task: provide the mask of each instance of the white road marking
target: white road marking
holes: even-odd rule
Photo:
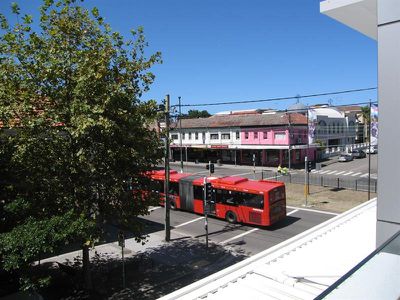
[[[343,174],[345,176],[353,173],[353,171],[350,171],[350,172]]]
[[[248,173],[244,173],[229,175],[230,176],[239,176],[253,174],[255,173],[253,172],[246,172]],[[255,172],[257,174],[258,173],[262,173],[260,172],[255,171],[257,172]]]
[[[299,209],[294,209],[294,210],[286,214],[288,216],[293,214],[299,211]]]
[[[323,171],[322,171],[318,174],[324,174],[330,171],[331,170],[325,170]]]
[[[326,174],[328,175],[333,174],[337,172],[336,170],[332,171],[331,171]]]
[[[369,173],[366,173],[360,176],[361,177],[368,177]]]
[[[189,224],[200,220],[205,218],[203,217],[205,216],[201,217],[200,217],[189,221],[178,225],[176,226],[174,226],[174,228],[178,228]]]
[[[313,169],[311,172],[314,173],[318,173],[320,171],[318,170]]]
[[[195,174],[199,174],[209,172],[209,170],[204,170],[206,171],[200,171],[195,173],[191,173],[194,175]]]
[[[346,172],[347,171],[342,171],[340,172],[339,172],[335,175],[339,175]]]
[[[263,180],[269,180],[278,178],[284,176],[282,175],[278,175],[276,176],[269,177],[267,178],[263,178]]]
[[[325,211],[313,210],[315,209],[300,208],[291,206],[287,206],[287,208],[298,210],[308,211],[313,212],[325,214],[334,215],[340,215],[337,213],[329,212]]]
[[[355,173],[351,175],[352,177],[357,176],[363,173],[359,172],[356,172],[358,173]]]
[[[150,212],[151,212],[160,208],[161,208],[161,206],[157,206],[155,207],[151,207],[147,210]]]
[[[238,235],[228,239],[218,243],[221,244],[225,244],[230,242],[236,239],[240,238],[244,236],[252,233],[260,229],[258,228],[254,228],[250,230]]]

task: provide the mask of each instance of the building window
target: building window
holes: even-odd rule
[[[236,131],[236,139],[239,140],[240,138],[240,132],[238,131]]]
[[[249,133],[247,132],[245,132],[245,139],[249,139]]]
[[[218,140],[219,138],[219,134],[210,134],[210,139],[213,140]]]
[[[192,133],[190,132],[187,134],[189,135],[188,138],[190,141],[192,138]]]
[[[195,132],[195,140],[198,140],[199,136],[198,132]]]
[[[301,150],[296,150],[295,155],[295,160],[298,161],[300,160],[301,154]]]
[[[185,140],[185,133],[181,133],[182,137],[182,140]]]
[[[258,132],[254,131],[254,138],[257,139],[258,139]]]
[[[222,133],[221,135],[221,139],[225,140],[229,140],[230,138],[230,134],[228,133]]]
[[[177,140],[178,138],[178,134],[172,134],[171,137],[172,140]]]
[[[284,140],[286,138],[286,134],[284,133],[275,133],[275,140]]]
[[[326,132],[326,122],[322,120],[320,122],[319,120],[318,126],[319,124],[319,128],[318,132],[321,134],[325,134]]]
[[[263,139],[267,139],[268,137],[267,136],[267,132],[263,132]]]

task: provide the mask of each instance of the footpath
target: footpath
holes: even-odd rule
[[[64,298],[69,299],[155,299],[225,268],[247,257],[242,254],[233,252],[211,242],[206,250],[205,240],[193,239],[188,236],[179,235],[171,229],[171,242],[165,242],[165,233],[163,229],[149,234],[145,244],[139,243],[133,238],[126,239],[124,253],[125,285],[123,281],[123,268],[121,248],[116,241],[95,246],[90,252],[93,288],[93,292],[89,297],[82,292],[82,275],[80,270],[82,254],[81,250],[74,251],[42,260],[40,265],[46,265],[56,271],[52,286],[41,293],[44,299]]]

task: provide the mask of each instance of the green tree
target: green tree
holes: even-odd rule
[[[132,32],[132,38],[126,41],[120,34],[111,30],[95,8],[90,11],[78,5],[75,0],[45,0],[40,9],[39,31],[35,32],[30,28],[34,18],[28,15],[22,16],[17,4],[12,4],[12,11],[16,17],[16,24],[12,25],[0,14],[0,22],[3,33],[0,40],[0,158],[2,179],[0,183],[0,215],[2,219],[0,238],[1,268],[19,273],[24,288],[36,287],[47,283],[49,278],[32,278],[29,274],[30,265],[44,255],[52,254],[67,244],[77,242],[82,246],[86,284],[90,288],[88,249],[102,234],[102,225],[107,222],[130,223],[134,216],[147,213],[147,207],[157,199],[153,194],[138,191],[150,190],[151,182],[142,174],[157,164],[162,156],[159,139],[154,131],[148,129],[156,114],[156,101],[143,102],[139,100],[154,80],[154,76],[149,70],[153,64],[161,62],[160,52],[146,57],[144,52],[147,45],[141,28]],[[138,224],[134,223],[138,239],[142,238]],[[127,191],[127,186],[133,187],[133,191]]]
[[[189,109],[188,114],[184,115],[185,118],[206,118],[211,116],[211,114],[206,110],[201,110],[203,111],[197,110],[190,110]]]
[[[363,121],[364,127],[363,132],[364,130],[364,140],[367,141],[368,141],[369,137],[369,122],[371,117],[371,113],[370,108],[369,106],[365,106],[361,107],[361,113]]]

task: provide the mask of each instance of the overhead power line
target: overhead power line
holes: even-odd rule
[[[371,87],[369,88],[356,89],[322,93],[313,94],[305,95],[300,95],[285,97],[269,98],[265,99],[249,100],[234,101],[218,102],[211,103],[191,104],[181,104],[181,107],[189,107],[210,106],[226,105],[237,104],[255,103],[264,102],[269,102],[276,101],[291,100],[304,98],[308,98],[324,96],[335,95],[349,93],[353,93],[366,91],[375,90],[378,88],[376,87]],[[176,107],[179,105],[172,105],[172,107]]]

